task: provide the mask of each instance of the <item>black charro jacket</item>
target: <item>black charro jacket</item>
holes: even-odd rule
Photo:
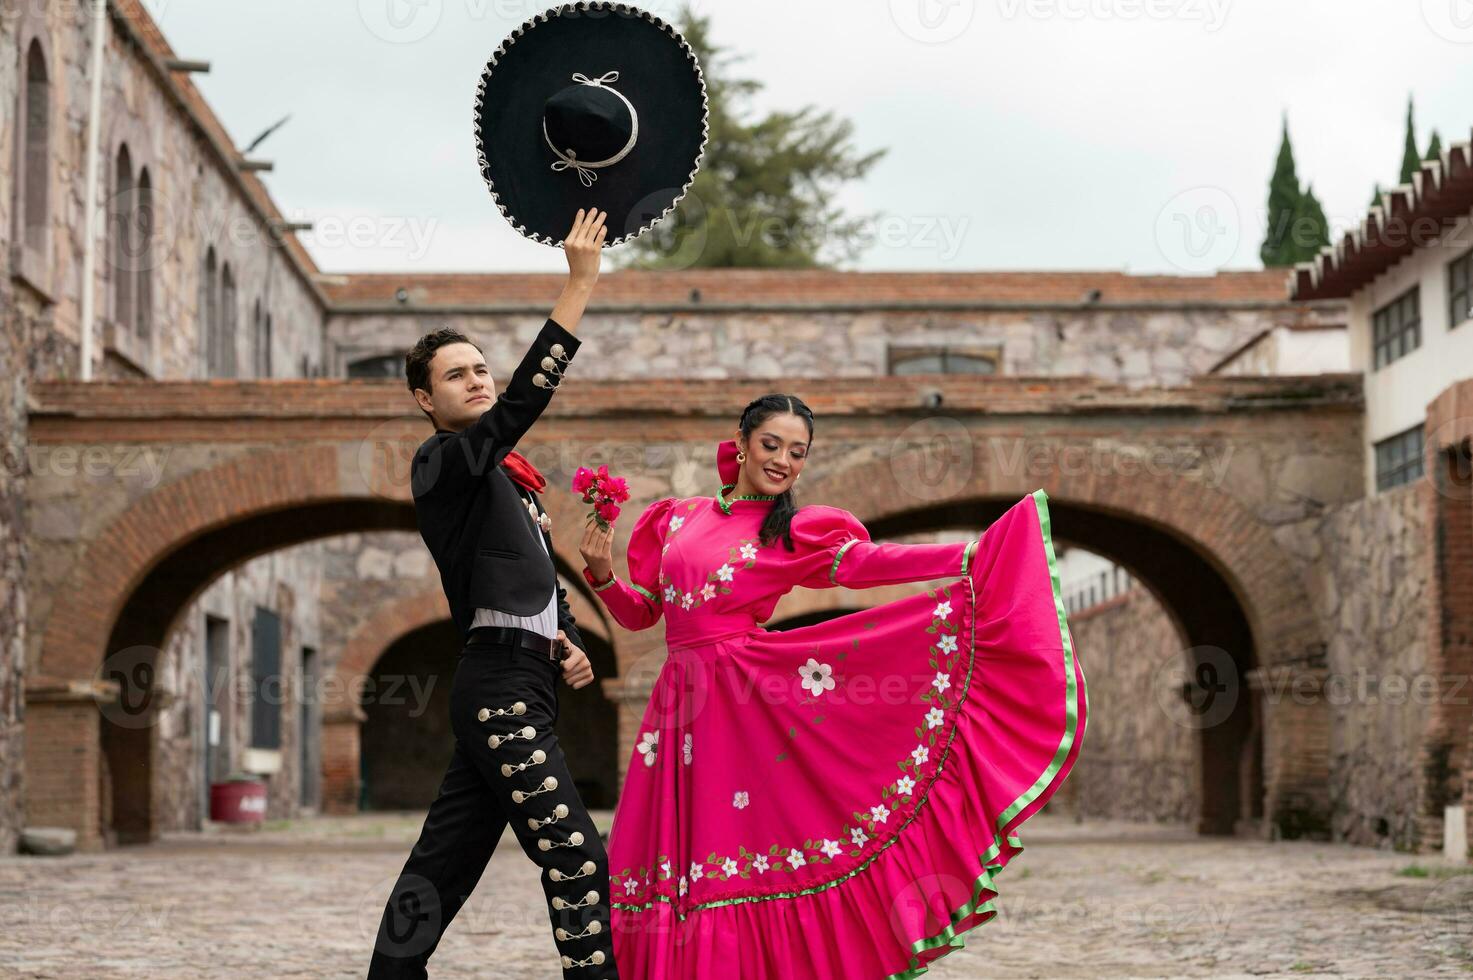
[[[514,483],[500,464],[546,408],[581,340],[549,318],[489,409],[459,433],[439,429],[417,449],[411,465],[411,484],[418,528],[437,565],[453,620],[463,634],[469,632],[476,608],[490,608],[521,616],[535,615],[545,607],[550,593],[556,588],[559,626],[575,646],[585,649],[553,565],[551,539],[532,520],[525,502],[537,496]],[[536,534],[544,534],[547,550],[537,543]]]

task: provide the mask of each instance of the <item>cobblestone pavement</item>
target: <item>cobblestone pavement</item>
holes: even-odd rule
[[[1439,859],[1317,843],[1199,839],[1184,829],[1101,822],[1080,823],[1043,814],[1024,827],[1025,850],[1002,875],[999,917],[969,934],[968,947],[937,963],[926,976],[939,980],[978,977],[1410,977],[1463,975],[1473,970],[1473,872],[1443,866]],[[153,845],[64,858],[0,858],[0,976],[44,978],[361,978],[383,900],[423,820],[419,813],[298,820],[252,832],[175,835]],[[432,961],[432,976],[557,980],[553,950],[534,868],[509,835]]]

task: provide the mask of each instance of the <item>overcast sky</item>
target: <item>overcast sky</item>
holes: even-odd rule
[[[1301,181],[1311,181],[1336,230],[1360,220],[1376,180],[1389,187],[1398,177],[1407,98],[1415,95],[1420,148],[1436,126],[1445,142],[1468,139],[1473,120],[1473,0],[867,0],[849,3],[784,0],[703,0],[717,43],[749,56],[741,72],[767,82],[756,109],[815,104],[853,120],[858,148],[890,151],[842,200],[853,213],[879,212],[860,269],[1104,269],[1178,273],[1255,268],[1282,113],[1287,112]],[[471,101],[485,59],[509,30],[549,4],[526,0],[145,0],[179,56],[209,60],[213,70],[194,79],[241,147],[287,112],[292,118],[255,153],[276,163],[264,179],[287,217],[320,222],[304,240],[324,270],[497,271],[562,269],[561,252],[520,238],[497,213],[476,169]],[[673,17],[677,0],[650,0],[645,8]]]

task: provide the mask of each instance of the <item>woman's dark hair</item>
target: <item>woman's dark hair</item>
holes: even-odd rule
[[[773,415],[794,414],[803,419],[808,430],[810,449],[813,435],[813,412],[798,396],[776,393],[770,393],[753,400],[744,408],[739,424],[744,441],[748,441],[753,430]],[[794,551],[795,547],[791,536],[791,521],[798,509],[794,501],[793,486],[790,487],[776,498],[763,523],[759,533],[759,541],[768,546],[781,535],[788,551]]]

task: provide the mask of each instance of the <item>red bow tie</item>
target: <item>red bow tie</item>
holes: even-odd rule
[[[541,493],[546,484],[546,480],[532,463],[515,450],[510,450],[505,457],[502,465],[510,478],[514,481],[532,492]]]

